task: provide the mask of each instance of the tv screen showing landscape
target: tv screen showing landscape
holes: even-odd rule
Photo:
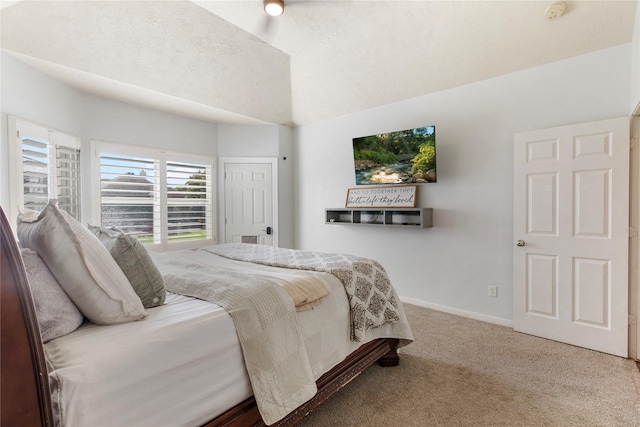
[[[415,183],[428,183],[437,182],[435,126],[426,126],[417,128],[368,136],[353,138],[353,147],[356,183],[358,185],[404,184]]]

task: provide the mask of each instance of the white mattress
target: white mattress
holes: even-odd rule
[[[45,345],[50,375],[54,408],[60,425],[100,427],[134,426],[199,426],[252,395],[240,347],[231,318],[221,307],[207,302],[169,293],[165,305],[148,310],[149,316],[142,321],[110,326],[84,325],[74,333],[51,341]],[[333,275],[309,271],[304,273],[322,277],[331,292],[318,307],[298,314],[313,372],[316,379],[329,370],[362,344],[350,341],[349,306],[342,284]],[[387,324],[373,330],[369,339],[393,335],[394,324]],[[275,267],[253,266],[264,271]],[[236,261],[238,269],[246,263]]]

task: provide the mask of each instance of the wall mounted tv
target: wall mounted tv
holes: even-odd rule
[[[356,181],[356,185],[373,185],[419,183],[437,182],[436,163],[436,141],[435,126],[425,126],[417,128],[353,138],[353,150]]]

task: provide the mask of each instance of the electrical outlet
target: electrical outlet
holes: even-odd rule
[[[488,288],[488,296],[491,297],[497,297],[498,295],[498,290],[497,286],[491,285]]]

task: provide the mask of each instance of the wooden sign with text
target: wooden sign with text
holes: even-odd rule
[[[380,187],[356,188],[348,189],[346,204],[346,208],[370,208],[415,207],[417,192],[417,186],[412,185],[406,186]]]

